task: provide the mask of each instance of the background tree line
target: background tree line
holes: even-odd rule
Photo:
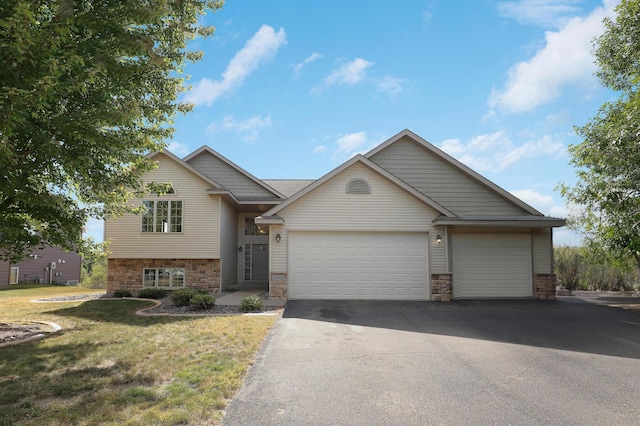
[[[592,250],[586,247],[559,246],[554,248],[555,273],[563,286],[570,290],[596,290],[619,291],[630,291],[640,289],[640,275],[633,259],[620,260],[604,253]]]

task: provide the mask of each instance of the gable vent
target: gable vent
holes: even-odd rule
[[[370,194],[371,190],[368,182],[363,179],[353,179],[347,184],[346,191],[349,194]]]

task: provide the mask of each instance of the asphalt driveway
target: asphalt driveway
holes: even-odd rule
[[[638,424],[640,417],[640,313],[586,302],[576,298],[565,298],[560,301],[486,301],[439,303],[419,302],[385,302],[289,301],[283,315],[269,335],[240,391],[230,404],[222,423],[232,425],[256,425],[505,424],[581,424]]]

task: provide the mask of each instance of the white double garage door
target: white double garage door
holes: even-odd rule
[[[293,299],[368,299],[391,300],[429,300],[429,280],[428,241],[426,233],[361,233],[337,232],[331,233],[289,232],[289,271],[288,298]],[[532,297],[532,259],[531,238],[526,235],[512,235],[462,234],[453,236],[452,246],[453,264],[453,298]]]
[[[289,271],[288,298],[293,299],[371,299],[394,300],[428,300],[428,270],[427,233],[387,233],[327,232],[317,233],[289,232]]]

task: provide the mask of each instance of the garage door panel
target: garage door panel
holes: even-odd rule
[[[532,273],[531,240],[530,234],[454,234],[453,239],[453,297],[458,298],[508,297],[529,297],[533,295]]]
[[[316,298],[341,299],[373,299],[428,300],[427,234],[421,233],[388,234],[384,233],[310,233],[290,232],[289,237],[289,297],[293,299]]]

